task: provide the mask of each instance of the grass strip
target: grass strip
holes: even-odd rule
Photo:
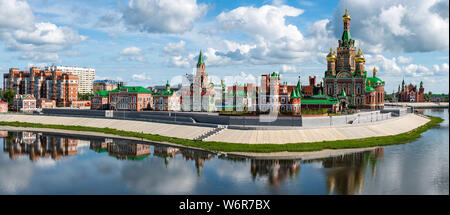
[[[425,124],[408,132],[395,135],[345,140],[330,141],[303,143],[271,144],[246,144],[221,142],[201,141],[169,137],[152,134],[146,134],[137,132],[125,131],[109,128],[103,128],[80,126],[61,125],[20,122],[8,122],[0,121],[0,126],[26,127],[39,128],[61,129],[66,130],[81,131],[98,132],[108,134],[112,134],[127,137],[135,137],[158,142],[168,142],[184,146],[195,147],[211,151],[232,152],[256,152],[263,153],[287,151],[293,152],[314,151],[319,151],[325,149],[363,148],[368,147],[383,146],[408,143],[420,137],[422,133],[431,128],[439,125],[444,120],[441,118],[432,116],[428,116],[431,120]]]

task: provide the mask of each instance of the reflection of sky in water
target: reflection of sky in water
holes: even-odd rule
[[[39,135],[34,138],[46,143],[57,142],[63,145],[47,144],[46,153],[40,151],[41,157],[36,158],[37,149],[23,148],[15,149],[20,155],[11,155],[10,149],[4,149],[0,156],[0,194],[330,194],[448,194],[449,185],[448,110],[426,110],[425,114],[437,115],[446,118],[441,127],[429,130],[418,140],[412,143],[385,147],[372,151],[310,161],[280,160],[249,160],[222,158],[202,152],[178,149],[156,145],[149,148],[139,144],[132,144],[128,141],[107,141],[96,139],[78,141],[65,137]],[[27,143],[34,139],[27,134]],[[2,137],[0,143],[4,146]]]

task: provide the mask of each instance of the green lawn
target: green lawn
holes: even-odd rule
[[[245,144],[218,142],[200,141],[183,139],[150,134],[146,134],[135,132],[122,131],[110,128],[102,128],[79,126],[71,126],[48,124],[17,122],[0,122],[0,126],[28,127],[39,128],[64,129],[64,130],[85,131],[98,132],[123,136],[128,137],[134,137],[141,138],[152,141],[163,142],[168,142],[185,146],[195,147],[213,151],[230,152],[257,152],[261,153],[287,151],[293,152],[310,151],[317,151],[325,149],[361,148],[366,147],[382,146],[407,143],[412,141],[420,137],[422,133],[431,128],[439,125],[444,120],[438,117],[428,116],[431,120],[426,124],[408,132],[396,135],[349,140],[328,141],[309,143],[270,144]]]

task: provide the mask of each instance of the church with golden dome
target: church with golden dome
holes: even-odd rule
[[[335,52],[331,47],[330,51],[326,57],[327,63],[327,70],[325,71],[324,82],[324,94],[334,98],[338,98],[340,102],[346,106],[365,109],[382,109],[384,106],[384,88],[385,82],[376,76],[377,71],[374,67],[372,77],[369,77],[365,68],[365,59],[361,49],[359,48],[356,52],[355,40],[351,39],[350,28],[350,24],[351,18],[346,9],[342,19],[344,24],[344,30],[341,38],[338,42],[339,44]]]

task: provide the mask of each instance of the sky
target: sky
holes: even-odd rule
[[[204,53],[207,72],[213,82],[218,83],[224,78],[226,84],[257,82],[260,75],[280,71],[282,80],[294,85],[300,75],[304,84],[308,83],[307,76],[316,76],[321,80],[326,69],[326,56],[331,46],[335,49],[343,30],[342,16],[347,7],[351,17],[350,32],[358,47],[361,48],[366,59],[366,69],[371,76],[374,66],[378,71],[377,76],[386,82],[385,90],[390,93],[397,89],[403,78],[405,82],[417,85],[423,81],[426,92],[449,93],[449,0],[341,0],[319,0],[315,1],[301,0],[257,0],[109,0],[0,0],[0,71],[5,74],[10,67],[27,70],[32,66],[42,67],[52,65],[87,67],[96,69],[96,79],[109,79],[125,81],[129,85],[146,86],[163,85],[168,79],[172,85],[180,83],[182,74],[193,73],[200,50]]]

